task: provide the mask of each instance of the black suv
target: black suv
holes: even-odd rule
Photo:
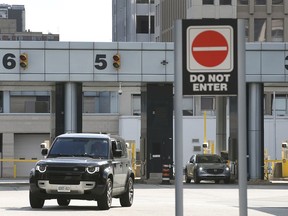
[[[122,207],[129,207],[133,204],[134,190],[134,174],[131,168],[131,160],[129,160],[125,140],[118,136],[102,134],[76,133],[68,133],[56,137],[49,152],[47,148],[42,148],[42,153],[46,158],[37,162],[35,166],[31,171],[30,176],[30,186],[29,197],[31,208],[42,208],[46,199],[57,199],[58,206],[68,206],[71,199],[90,200],[96,200],[98,204],[98,208],[102,210],[108,210],[111,206],[112,198],[119,198]]]

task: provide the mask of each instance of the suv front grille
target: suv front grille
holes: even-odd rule
[[[61,166],[57,167],[49,166],[47,167],[47,171],[58,172],[83,172],[85,171],[85,167],[71,167],[67,166],[66,168],[66,166],[60,167]]]
[[[223,173],[223,169],[207,169],[207,173],[212,174],[219,174]]]

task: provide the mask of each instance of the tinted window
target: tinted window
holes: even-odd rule
[[[51,149],[48,157],[67,156],[87,156],[95,158],[106,158],[108,157],[109,147],[109,140],[107,139],[93,138],[58,138],[54,143]]]

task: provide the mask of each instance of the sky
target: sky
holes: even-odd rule
[[[41,32],[45,34],[50,33],[60,35],[60,41],[78,41],[82,42],[86,41],[99,42],[112,42],[112,0],[83,0],[79,1],[69,0],[2,0],[1,4],[16,5],[24,5],[25,9],[26,22],[25,26],[27,30],[34,32]]]

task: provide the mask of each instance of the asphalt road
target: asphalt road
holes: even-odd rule
[[[112,208],[107,211],[99,211],[96,201],[88,201],[72,200],[68,207],[58,207],[56,200],[47,200],[43,209],[37,210],[30,208],[28,194],[28,186],[6,185],[0,185],[0,216],[32,216],[37,215],[46,216],[80,216],[78,215],[93,216],[125,216],[171,216],[175,215],[175,192],[174,185],[144,184],[135,184],[135,196],[133,206],[128,208],[121,207],[118,199],[113,199]],[[185,216],[233,216],[239,215],[238,200],[239,192],[238,185],[213,184],[207,183],[196,185],[192,183],[183,185],[183,191],[184,200],[183,207]],[[277,215],[278,216],[287,216],[288,208],[288,185],[248,185],[248,215],[257,216]]]

